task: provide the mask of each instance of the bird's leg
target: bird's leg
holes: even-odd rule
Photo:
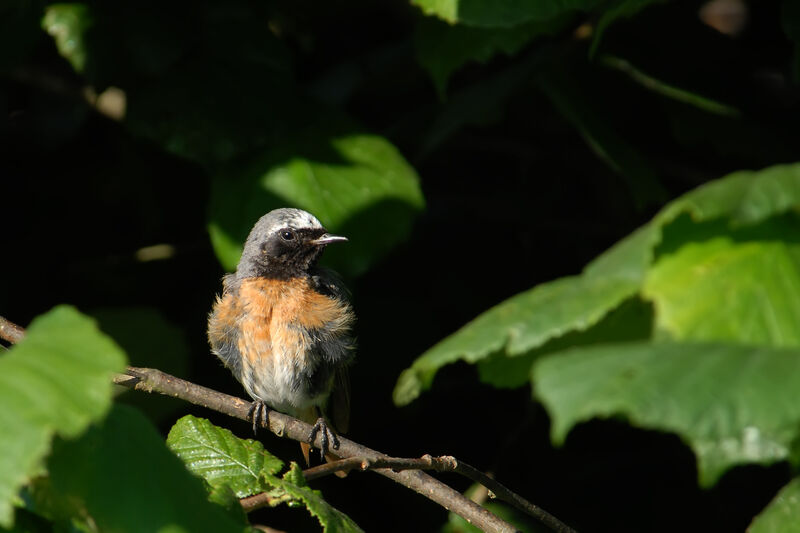
[[[269,426],[269,408],[261,399],[254,399],[248,411],[247,417],[252,420],[254,434],[257,434],[257,428],[260,424],[260,423],[267,427]]]
[[[318,432],[322,432],[321,439],[320,457],[323,462],[325,460],[325,456],[329,450],[330,447],[335,450],[339,448],[340,444],[338,437],[334,431],[329,427],[327,422],[318,407],[317,410],[318,418],[311,431],[308,438],[308,442],[313,445]]]

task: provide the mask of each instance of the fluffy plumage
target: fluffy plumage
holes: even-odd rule
[[[211,349],[242,384],[250,396],[272,408],[311,423],[322,423],[323,436],[327,439],[324,414],[329,407],[334,427],[337,431],[347,431],[349,403],[346,372],[354,354],[352,331],[354,316],[344,288],[334,274],[315,265],[326,245],[347,239],[329,234],[312,214],[296,209],[278,209],[263,216],[256,224],[248,237],[236,272],[223,278],[223,293],[218,298],[209,317],[208,336]]]

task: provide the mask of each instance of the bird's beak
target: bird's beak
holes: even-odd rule
[[[345,242],[349,240],[345,237],[326,233],[316,239],[309,241],[309,244],[316,245],[326,245],[331,243],[340,242]]]

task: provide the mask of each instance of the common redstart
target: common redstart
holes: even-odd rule
[[[319,431],[322,436],[321,457],[328,452],[329,445],[338,450],[339,442],[336,432],[346,432],[349,420],[349,392],[347,368],[354,358],[354,340],[352,334],[354,315],[343,284],[333,272],[316,265],[327,244],[346,241],[345,237],[330,234],[312,214],[298,209],[283,208],[271,211],[259,219],[248,236],[236,272],[223,277],[223,294],[217,297],[208,321],[208,337],[212,352],[223,362],[254,400],[250,413],[254,431],[260,422],[267,423],[269,408],[288,414],[315,425],[307,440],[312,444]],[[308,460],[309,444],[302,443],[304,457]]]

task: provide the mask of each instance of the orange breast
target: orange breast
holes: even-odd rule
[[[349,326],[349,311],[344,303],[317,293],[305,279],[279,280],[259,278],[251,278],[243,281],[239,289],[239,297],[244,313],[244,318],[240,325],[243,335],[239,342],[248,345],[240,347],[240,352],[250,360],[251,364],[266,363],[263,358],[278,357],[288,357],[292,363],[299,364],[305,358],[308,339],[308,331],[323,328],[331,328],[342,331]]]

